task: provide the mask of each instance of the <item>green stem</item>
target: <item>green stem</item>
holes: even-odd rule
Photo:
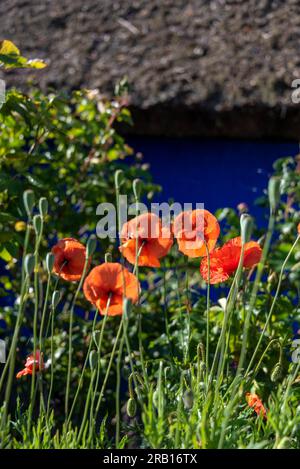
[[[41,225],[40,232],[36,234],[36,239],[34,256],[35,260],[34,275],[34,308],[33,331],[33,352],[34,364],[32,372],[31,382],[30,403],[28,411],[28,422],[27,420],[28,428],[28,432],[30,431],[33,409],[34,407],[36,394],[35,391],[36,365],[35,366],[37,347],[37,339],[38,341],[37,332],[38,315],[39,307],[39,249],[42,237],[43,229],[43,220],[41,217]]]
[[[206,386],[208,385],[209,365],[209,343],[210,323],[210,255],[207,243],[205,242],[206,251],[207,255],[208,267],[208,272],[207,293],[207,298],[206,307],[207,311],[206,324]]]
[[[19,310],[18,311],[17,321],[15,327],[9,354],[1,377],[0,386],[0,390],[2,388],[7,371],[9,368],[8,380],[6,385],[5,394],[5,403],[3,415],[1,429],[6,423],[7,415],[11,394],[13,379],[15,370],[16,352],[17,344],[20,330],[24,314],[23,315],[26,302],[24,299],[28,291],[29,285],[29,280],[27,276],[26,276],[22,285],[21,289]]]
[[[91,419],[90,431],[92,431],[93,425],[95,421],[93,417],[94,413],[94,409],[96,397],[96,395],[99,385],[101,366],[101,355],[102,345],[105,327],[108,319],[108,312],[110,304],[111,299],[111,295],[110,295],[107,303],[105,315],[102,321],[101,330],[99,340],[97,347],[97,352],[98,358],[97,362],[98,364],[97,368],[96,381],[94,388],[94,391],[92,397],[91,409],[90,413]]]
[[[284,272],[286,266],[298,242],[300,238],[300,236],[298,235],[287,256],[285,260],[282,265],[279,277],[279,279],[275,295],[268,315],[263,329],[261,333],[257,344],[249,364],[245,374],[247,376],[255,359],[262,341],[273,313],[280,291],[281,286]]]
[[[224,355],[224,346],[226,339],[226,335],[227,327],[230,321],[231,315],[235,302],[237,295],[242,273],[244,256],[244,245],[242,245],[241,254],[238,267],[233,280],[226,302],[223,323],[221,333],[219,338],[214,356],[213,362],[209,376],[209,386],[211,383],[216,369],[219,351],[221,348],[221,353],[219,358],[219,362],[218,371],[217,382],[220,375],[220,371],[222,368],[223,359]]]
[[[51,366],[50,385],[48,397],[47,408],[46,417],[47,421],[48,421],[50,410],[51,399],[53,387],[54,379],[54,342],[53,337],[54,339],[54,318],[55,310],[52,306],[51,311]]]
[[[275,215],[271,212],[267,234],[263,249],[262,256],[257,268],[257,271],[253,287],[250,298],[249,308],[248,309],[244,325],[243,337],[240,358],[237,371],[237,375],[239,375],[244,366],[244,362],[246,355],[251,316],[255,305],[258,291],[259,287],[265,264],[269,250],[272,237],[274,229],[275,221]]]
[[[117,334],[113,348],[111,353],[110,360],[108,366],[102,386],[98,399],[96,407],[95,417],[95,421],[99,412],[100,407],[103,397],[106,386],[112,366],[115,354],[120,337],[122,332],[123,326],[123,321],[121,320]]]
[[[95,330],[96,323],[98,314],[98,310],[96,310],[94,318],[92,328],[92,334],[90,339],[88,348],[86,356],[82,370],[80,376],[77,388],[72,404],[67,421],[67,426],[70,422],[73,414],[82,385],[84,377],[84,374],[88,363],[89,357],[91,351],[93,340],[93,334]]]
[[[71,379],[72,355],[73,350],[73,346],[72,342],[73,338],[73,322],[74,310],[77,298],[82,287],[83,282],[85,277],[89,262],[89,258],[86,258],[83,270],[79,284],[74,296],[70,311],[69,330],[69,344],[68,361],[67,380],[66,387],[65,410],[65,415],[68,420],[69,404],[70,385]]]
[[[115,444],[116,448],[118,448],[120,440],[120,397],[121,375],[121,363],[124,345],[125,333],[125,329],[123,326],[123,334],[121,340],[118,354],[117,359],[117,370],[116,391],[116,431]]]

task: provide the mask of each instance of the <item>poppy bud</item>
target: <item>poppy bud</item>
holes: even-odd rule
[[[57,290],[55,290],[52,295],[52,307],[55,309],[57,306],[60,300],[60,292]]]
[[[136,200],[139,200],[141,193],[142,185],[142,181],[139,179],[135,179],[133,182],[133,192]]]
[[[48,274],[50,274],[52,273],[55,259],[54,253],[53,255],[51,252],[47,254],[46,259],[46,266]]]
[[[269,201],[271,212],[272,213],[274,214],[280,200],[280,178],[278,177],[273,177],[269,179],[268,191]]]
[[[203,343],[202,342],[198,344],[197,349],[197,356],[199,361],[205,361],[205,348]]]
[[[36,235],[39,236],[41,235],[42,227],[42,219],[40,215],[35,215],[33,219],[33,224]]]
[[[31,254],[27,254],[24,261],[24,266],[26,274],[29,276],[31,275],[34,269],[35,265],[35,259],[33,255]]]
[[[271,374],[271,380],[272,382],[276,382],[281,378],[282,374],[282,366],[280,362],[278,362],[274,367]]]
[[[192,391],[185,390],[187,391],[184,392],[183,399],[184,407],[186,410],[190,410],[193,406],[194,402],[194,396]]]
[[[39,210],[40,214],[43,218],[47,215],[48,211],[48,202],[46,198],[45,197],[41,197],[39,201]]]
[[[129,298],[125,298],[123,302],[123,313],[125,318],[128,319],[132,310],[132,303],[130,299]]]
[[[90,236],[87,243],[86,256],[88,258],[90,258],[94,253],[96,249],[97,245],[97,241],[94,235],[93,235],[91,236]]]
[[[124,175],[123,171],[119,169],[115,173],[115,186],[118,190],[123,183],[124,181]]]
[[[111,262],[112,258],[111,253],[107,252],[105,255],[105,263]]]
[[[130,418],[131,418],[135,417],[137,410],[137,406],[135,398],[130,397],[127,403],[127,413]]]
[[[23,194],[23,201],[25,208],[27,214],[30,219],[31,217],[31,216],[35,201],[34,194],[32,190],[26,190]]]
[[[250,241],[251,236],[253,227],[253,220],[251,216],[247,214],[242,214],[240,218],[241,233],[242,243],[245,244]]]
[[[98,360],[98,355],[96,351],[94,350],[92,350],[89,355],[89,363],[91,370],[95,370],[97,368]]]
[[[202,377],[203,377],[206,372],[206,366],[204,362],[202,361],[200,361],[198,365],[199,367],[199,376]]]

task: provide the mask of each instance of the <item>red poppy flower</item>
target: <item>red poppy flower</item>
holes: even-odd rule
[[[266,420],[267,416],[267,411],[258,395],[254,393],[246,393],[246,400],[250,408],[253,408],[257,415],[262,415]]]
[[[31,375],[33,374],[33,370],[34,368],[37,373],[37,371],[41,371],[44,369],[43,354],[38,350],[36,350],[36,354],[35,355],[36,359],[34,359],[34,355],[32,354],[27,357],[24,369],[17,373],[16,378],[18,379],[26,375]]]
[[[83,288],[84,294],[87,300],[97,307],[102,315],[105,315],[109,298],[110,298],[109,307],[107,313],[110,316],[122,315],[123,309],[123,301],[124,297],[129,298],[134,303],[138,302],[139,290],[139,283],[135,275],[131,273],[119,263],[106,263],[92,269],[91,271],[85,280]]]
[[[183,212],[177,216],[174,222],[174,235],[177,239],[179,250],[190,258],[205,257],[207,254],[206,244],[210,253],[213,250],[215,246],[220,233],[220,228],[217,220],[209,211],[202,209],[198,209],[196,210]]]
[[[210,283],[215,284],[223,282],[227,280],[237,270],[241,254],[241,249],[242,245],[241,238],[237,237],[230,240],[220,248],[215,249],[210,255]],[[262,250],[257,242],[251,241],[245,244],[244,260],[243,264],[244,268],[251,268],[258,264],[261,258]],[[208,283],[208,259],[204,258],[201,263],[200,268],[200,272],[204,280]]]
[[[138,250],[138,265],[148,267],[160,267],[160,259],[168,254],[173,243],[172,235],[169,229],[163,226],[158,216],[151,213],[145,213],[125,223],[121,231],[121,243],[120,250],[126,259],[133,265],[136,263],[136,255]]]
[[[75,239],[71,238],[64,238],[57,243],[52,249],[52,253],[54,254],[55,258],[53,272],[65,280],[70,281],[76,281],[80,280],[83,272],[85,261],[86,254],[86,250],[85,246]]]

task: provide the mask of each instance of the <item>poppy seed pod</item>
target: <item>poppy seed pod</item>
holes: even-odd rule
[[[95,370],[97,368],[98,360],[98,355],[96,351],[94,350],[92,350],[89,355],[89,363],[91,370]]]
[[[40,215],[35,215],[33,219],[33,224],[35,232],[37,236],[40,236],[42,231],[42,219]]]
[[[43,218],[47,215],[48,211],[48,202],[46,198],[45,197],[41,197],[39,201],[39,210],[40,214]]]
[[[137,407],[136,400],[133,398],[129,398],[129,399],[127,403],[127,413],[130,418],[136,417],[135,416],[137,411]]]
[[[35,265],[35,260],[34,255],[30,254],[27,254],[24,261],[24,266],[26,274],[29,276],[31,275],[34,269]]]
[[[46,259],[46,266],[48,274],[51,274],[53,270],[55,258],[55,256],[51,252],[47,254]]]
[[[55,290],[52,295],[52,307],[55,309],[57,306],[60,300],[60,292],[57,290]]]
[[[23,194],[23,201],[26,212],[29,218],[31,217],[32,211],[34,206],[35,200],[34,194],[32,190],[25,190]]]
[[[91,257],[94,253],[96,249],[97,245],[97,241],[94,235],[93,235],[88,239],[86,253],[86,257],[87,259]]]
[[[192,409],[194,402],[194,396],[192,391],[191,390],[187,390],[184,392],[183,399],[184,407],[187,411],[188,410]]]
[[[274,367],[271,374],[271,380],[272,382],[276,382],[281,378],[282,374],[282,366],[280,362],[278,362]]]
[[[250,240],[253,228],[253,220],[251,216],[247,214],[242,214],[240,218],[241,234],[242,244],[245,244],[249,242]]]
[[[270,208],[272,213],[275,213],[277,207],[280,200],[280,178],[278,177],[271,177],[269,181],[268,188],[268,193]]]
[[[139,200],[141,193],[142,185],[142,181],[139,179],[135,179],[133,182],[133,192],[136,200]]]
[[[119,169],[115,173],[115,186],[118,190],[123,183],[124,181],[124,175],[123,171]]]

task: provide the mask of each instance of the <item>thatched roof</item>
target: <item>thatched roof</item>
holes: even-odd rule
[[[300,76],[300,5],[298,0],[86,0],[0,0],[0,29],[2,38],[13,40],[27,56],[48,59],[49,68],[35,73],[42,88],[51,87],[72,89],[78,87],[99,88],[102,92],[111,93],[115,83],[126,74],[131,86],[131,103],[136,123],[135,132],[148,134],[256,137],[298,137],[300,133],[300,106],[291,103],[292,81]],[[16,77],[11,74],[7,80],[11,83],[24,81],[24,73]]]

